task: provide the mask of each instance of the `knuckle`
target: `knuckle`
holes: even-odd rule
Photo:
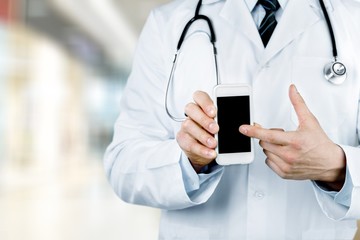
[[[192,120],[188,119],[186,119],[182,124],[183,129],[187,130],[191,128],[192,124]]]
[[[184,149],[185,151],[184,147],[185,149],[186,143],[187,137],[186,137],[187,135],[183,132],[178,132],[176,136],[176,139],[180,147]]]
[[[187,105],[186,103],[184,110],[186,114],[187,112],[187,115],[191,115],[189,113],[193,110],[194,106],[194,103],[188,103]]]
[[[184,150],[191,153],[194,153],[194,146],[193,148],[194,144],[190,141],[187,141],[184,146]]]
[[[184,132],[180,131],[179,131],[176,136],[176,139],[181,149],[186,152],[193,153],[194,149],[193,151],[194,141],[190,135]]]
[[[285,165],[281,166],[281,170],[284,176],[285,177],[289,176],[292,172],[292,167],[290,165],[284,164]]]
[[[193,99],[195,100],[202,96],[204,93],[203,91],[198,90],[194,92],[193,95]]]
[[[176,136],[177,141],[179,142],[183,142],[183,141],[185,138],[185,133],[183,131],[179,131]]]
[[[297,150],[301,150],[303,145],[303,142],[301,140],[297,139],[294,139],[294,138],[290,140],[290,144],[293,149]]]
[[[267,141],[271,143],[276,141],[276,139],[275,135],[271,132],[269,132],[267,137]]]
[[[290,164],[293,164],[296,160],[296,156],[292,151],[288,151],[284,153],[283,157],[285,161],[286,162]]]
[[[282,165],[284,166],[279,167],[280,171],[277,174],[283,179],[290,179],[291,177],[290,178],[291,174],[291,170],[290,167],[286,166]]]
[[[176,138],[177,142],[180,142],[182,138],[182,131],[180,131],[176,134]]]

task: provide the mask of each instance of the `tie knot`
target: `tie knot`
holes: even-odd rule
[[[280,5],[277,0],[258,0],[258,4],[262,5],[262,6],[265,10],[267,12],[273,12],[277,11],[280,7]]]

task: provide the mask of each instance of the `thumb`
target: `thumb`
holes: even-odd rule
[[[297,115],[299,122],[300,126],[306,119],[308,119],[310,116],[312,119],[313,115],[308,108],[304,100],[298,91],[294,84],[291,84],[289,90],[289,97],[292,104]]]

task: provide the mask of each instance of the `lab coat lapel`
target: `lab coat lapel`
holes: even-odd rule
[[[249,40],[253,42],[256,47],[263,50],[263,44],[252,16],[244,0],[227,0],[220,14],[220,16],[224,18],[228,22],[235,28],[242,32]]]
[[[320,18],[321,11],[318,2],[314,0],[289,0],[287,5],[279,22],[264,52],[264,54],[260,61],[260,67],[264,65],[279,52],[284,48],[289,45],[292,41],[298,37],[312,25],[317,22]]]

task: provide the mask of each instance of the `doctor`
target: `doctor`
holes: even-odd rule
[[[174,54],[179,37],[187,21],[193,17],[197,0],[177,0],[156,9],[151,13],[141,35],[132,71],[122,99],[121,112],[115,126],[114,137],[106,152],[104,162],[109,181],[117,194],[124,201],[163,209],[162,213],[159,239],[353,239],[357,228],[355,219],[360,218],[360,150],[359,146],[360,46],[360,2],[355,0],[326,0],[325,4],[330,16],[337,42],[338,56],[347,68],[347,79],[340,85],[333,84],[324,79],[323,67],[332,60],[332,45],[324,15],[317,0],[278,0],[280,7],[275,14],[277,25],[268,42],[263,41],[258,31],[266,11],[256,0],[203,0],[200,12],[211,19],[217,34],[218,64],[221,83],[248,83],[253,88],[254,121],[259,124],[239,126],[239,132],[257,139],[254,162],[248,165],[221,166],[214,164],[216,143],[212,135],[220,129],[214,120],[216,113],[211,97],[212,90],[216,83],[212,47],[209,41],[207,24],[200,21],[190,28],[182,50],[169,94],[169,111],[178,116],[187,115],[187,119],[181,123],[174,121],[167,115],[164,102]]]

